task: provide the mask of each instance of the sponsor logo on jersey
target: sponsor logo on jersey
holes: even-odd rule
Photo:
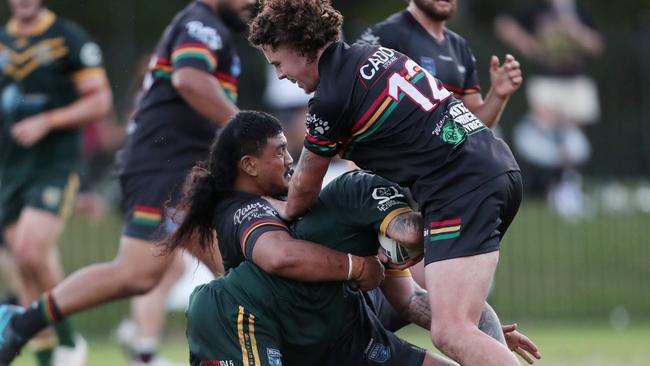
[[[396,187],[391,186],[387,187],[375,187],[372,193],[372,198],[378,201],[377,208],[381,211],[385,211],[399,203],[399,202],[394,199],[399,198],[403,198],[404,196]]]
[[[309,135],[316,137],[317,136],[323,136],[326,132],[330,130],[330,127],[328,122],[321,119],[314,114],[309,114],[306,121],[306,125]]]
[[[202,360],[200,364],[202,366],[235,366],[235,363],[231,360]]]
[[[41,199],[43,204],[48,208],[53,209],[57,208],[61,201],[62,197],[62,191],[59,187],[50,186],[43,190]]]
[[[361,35],[360,40],[364,43],[366,43],[372,45],[380,45],[380,37],[374,34],[371,29],[368,29]]]
[[[435,61],[433,58],[424,56],[420,58],[420,65],[426,70],[433,76],[436,76],[437,71]]]
[[[276,349],[271,348],[267,348],[267,355],[269,363],[270,366],[282,366],[282,356],[280,351]]]
[[[189,35],[207,45],[209,49],[213,50],[217,50],[223,48],[223,42],[216,29],[205,25],[200,21],[195,20],[187,23],[185,26]]]
[[[459,102],[449,106],[448,111],[454,121],[462,125],[466,132],[469,134],[485,129],[486,127],[475,115],[468,110],[464,104]]]
[[[448,118],[442,127],[441,135],[441,139],[445,142],[453,145],[457,145],[461,143],[466,140],[467,133],[460,124],[456,123],[452,118]]]
[[[391,353],[390,348],[386,345],[379,343],[373,338],[370,341],[365,351],[366,356],[368,360],[378,363],[384,363],[388,361],[391,357]]]
[[[83,45],[80,51],[80,59],[84,66],[89,67],[94,67],[99,66],[102,62],[102,55],[100,47],[96,43],[90,42]]]
[[[240,76],[241,72],[241,63],[240,58],[236,55],[234,55],[230,69],[230,75],[231,75],[236,78]]]
[[[238,225],[245,221],[250,221],[254,219],[259,219],[264,218],[273,217],[277,216],[277,212],[273,208],[268,205],[264,204],[260,202],[256,202],[247,205],[241,208],[236,211],[233,218],[236,225]]]
[[[378,70],[382,69],[386,69],[397,59],[396,52],[391,49],[383,47],[379,47],[379,49],[370,56],[367,60],[360,68],[359,72],[362,78],[366,80],[371,80],[376,74]]]

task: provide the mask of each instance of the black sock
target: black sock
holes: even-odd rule
[[[48,326],[56,323],[64,318],[57,306],[55,300],[49,292],[44,294],[29,308],[22,314],[14,318],[12,324],[15,331],[20,335],[28,339],[32,338],[35,334],[44,329]]]

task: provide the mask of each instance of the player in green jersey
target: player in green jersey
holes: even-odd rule
[[[18,270],[20,299],[23,305],[28,305],[38,298],[39,294],[53,287],[64,277],[56,246],[79,184],[78,174],[81,148],[80,130],[83,125],[101,118],[110,111],[112,98],[103,67],[101,51],[84,30],[74,23],[58,17],[44,6],[41,0],[8,0],[11,16],[9,22],[0,29],[0,205],[0,222],[1,240],[9,249]],[[64,322],[55,327],[60,345],[54,353],[54,363],[76,365],[83,357],[83,341],[75,339],[69,324]],[[56,338],[47,333],[32,344],[41,365],[49,365]],[[79,356],[75,361],[69,358],[70,354]],[[78,345],[78,353],[70,352]]]

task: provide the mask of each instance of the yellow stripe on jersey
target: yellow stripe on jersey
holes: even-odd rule
[[[242,363],[246,366],[248,358],[248,353],[246,347],[246,342],[244,336],[243,330],[244,308],[241,306],[239,306],[239,311],[237,319],[237,327],[238,335],[240,346],[242,353]]]
[[[395,269],[390,269],[390,268],[385,270],[385,277],[388,278],[413,277],[409,269],[408,268],[403,270]]]
[[[104,68],[98,67],[92,68],[86,68],[76,72],[72,74],[71,79],[76,82],[89,79],[96,78],[106,78],[106,73]]]
[[[459,225],[455,226],[453,226],[436,229],[431,229],[430,232],[431,235],[437,234],[450,232],[454,232],[460,230],[461,226]]]
[[[408,207],[401,207],[392,211],[387,215],[384,218],[380,226],[380,230],[379,230],[382,235],[386,235],[386,232],[391,221],[396,217],[401,214],[405,213],[412,212],[412,209]]]
[[[249,322],[248,324],[249,332],[249,336],[250,336],[253,353],[254,360],[255,362],[255,366],[260,366],[260,360],[259,353],[257,347],[255,335],[254,320],[255,318],[253,314],[249,314],[248,318]]]
[[[77,173],[70,173],[63,195],[63,202],[60,208],[59,213],[59,217],[65,220],[69,218],[71,214],[75,199],[77,193],[80,186],[80,179]]]

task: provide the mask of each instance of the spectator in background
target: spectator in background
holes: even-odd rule
[[[582,130],[583,126],[598,121],[600,109],[596,84],[585,72],[584,56],[597,56],[603,52],[603,41],[586,9],[574,0],[542,0],[529,7],[511,15],[502,15],[497,18],[495,27],[498,37],[521,53],[532,65],[526,91],[530,110],[515,129],[514,135],[516,148],[524,163],[523,170],[527,189],[532,192],[546,192],[553,207],[565,218],[576,218],[585,214],[580,175],[576,170],[590,158],[590,144]]]

